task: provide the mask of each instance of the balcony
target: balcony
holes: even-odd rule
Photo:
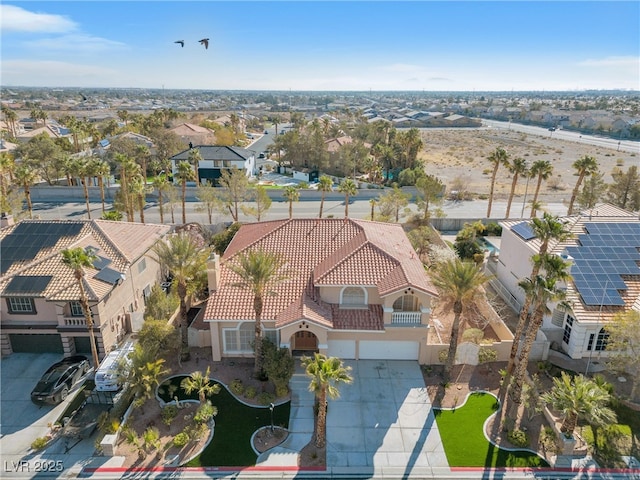
[[[79,326],[86,326],[86,321],[85,317],[64,317],[64,326],[74,327]]]
[[[400,325],[421,324],[421,312],[393,312],[392,315],[391,325]]]

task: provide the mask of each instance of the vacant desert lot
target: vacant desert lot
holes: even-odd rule
[[[619,166],[625,170],[630,166],[640,164],[640,157],[634,154],[537,135],[527,134],[503,129],[481,128],[479,129],[426,129],[422,131],[424,146],[421,157],[425,164],[427,173],[437,175],[448,187],[457,178],[463,180],[469,191],[479,194],[489,194],[491,165],[487,158],[498,147],[504,148],[511,158],[522,157],[530,165],[539,160],[549,160],[554,167],[553,179],[541,188],[541,200],[548,202],[560,202],[569,197],[576,180],[572,163],[585,154],[597,158],[606,183],[612,182],[610,174],[614,167]],[[496,189],[496,198],[506,197],[511,187],[512,178],[506,168],[500,167],[497,178]],[[516,194],[525,194],[526,179],[520,179],[516,190]],[[531,180],[528,192],[531,196],[535,186],[535,180]],[[549,188],[548,183],[559,185],[556,189]]]

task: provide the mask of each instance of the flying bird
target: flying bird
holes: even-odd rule
[[[205,46],[205,49],[208,49],[209,39],[210,38],[204,38],[200,40],[199,39],[199,43]]]
[[[181,47],[184,47],[184,42],[185,44],[184,40],[180,40],[173,42],[181,45]]]

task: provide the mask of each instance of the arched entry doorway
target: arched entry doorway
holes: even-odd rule
[[[292,355],[296,356],[303,355],[308,355],[315,352],[318,352],[318,338],[313,332],[306,330],[301,330],[294,333],[291,338],[291,347]]]

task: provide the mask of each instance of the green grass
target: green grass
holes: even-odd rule
[[[454,410],[446,410],[434,409],[437,423],[449,465],[453,467],[549,467],[548,463],[536,454],[524,450],[508,451],[494,446],[485,437],[483,433],[483,425],[487,418],[496,411],[498,407],[497,400],[492,395],[481,393],[473,393],[463,406]]]
[[[251,446],[251,436],[258,428],[271,425],[271,414],[269,408],[258,408],[245,405],[240,402],[222,386],[219,393],[209,397],[212,404],[218,408],[218,413],[215,418],[215,427],[213,439],[205,448],[202,453],[188,464],[188,466],[209,466],[226,467],[251,466],[255,465],[257,457]],[[290,412],[290,401],[282,405],[276,406],[274,410],[274,425],[288,428],[288,424]],[[197,394],[188,395],[180,388],[176,393],[179,399],[197,399]],[[185,376],[171,378],[171,384],[178,385]],[[159,395],[165,401],[170,401],[169,396],[165,393]],[[166,386],[166,382],[160,386]]]

